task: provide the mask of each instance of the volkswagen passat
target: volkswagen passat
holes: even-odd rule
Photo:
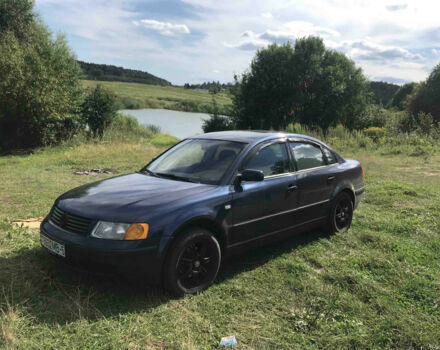
[[[350,226],[354,209],[358,204],[364,189],[363,169],[356,160],[346,160],[325,144],[308,136],[296,134],[243,131],[210,133],[183,140],[154,159],[138,172],[84,185],[69,191],[59,197],[41,225],[41,244],[55,257],[78,268],[89,271],[103,270],[141,276],[151,283],[161,283],[174,294],[197,293],[209,287],[215,279],[222,260],[233,252],[303,231],[323,227],[330,232],[345,232]]]

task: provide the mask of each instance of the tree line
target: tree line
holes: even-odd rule
[[[184,86],[185,89],[196,89],[205,90],[209,92],[214,94],[219,92],[222,91],[228,91],[232,89],[234,84],[230,82],[228,83],[221,83],[218,81],[214,81],[210,82],[206,82],[199,84],[193,84],[185,83]]]
[[[171,85],[171,82],[153,75],[147,72],[119,67],[112,65],[89,63],[81,61],[77,61],[82,71],[82,78],[88,80],[111,81],[130,82],[146,84],[167,86]]]

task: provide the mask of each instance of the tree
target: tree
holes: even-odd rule
[[[369,89],[372,93],[372,102],[379,105],[386,106],[389,104],[394,95],[399,89],[398,85],[381,81],[370,81],[369,84]]]
[[[440,62],[433,70],[430,74],[428,78],[425,82],[419,84],[417,88],[412,93],[408,100],[408,107],[409,111],[416,115],[417,115],[421,112],[432,115],[436,122],[440,122]]]
[[[352,127],[355,118],[364,113],[369,97],[367,82],[360,69],[355,67],[354,62],[348,59],[345,55],[325,48],[322,39],[315,37],[308,37],[297,40],[294,47],[289,44],[279,45],[273,44],[266,48],[258,51],[251,64],[250,71],[243,74],[241,79],[237,78],[237,85],[232,91],[235,110],[234,117],[237,127],[241,128],[264,129],[284,129],[289,123],[298,122],[311,126],[318,126],[325,129],[339,123]]]
[[[398,90],[397,90],[390,102],[390,107],[392,107],[396,108],[400,110],[404,110],[406,106],[408,97],[411,95],[415,88],[416,88],[417,84],[413,82],[402,85]]]
[[[222,116],[219,113],[219,108],[217,103],[213,97],[212,99],[211,105],[212,103],[210,118],[203,121],[202,129],[205,133],[217,131],[231,130],[233,129],[233,125],[231,121],[228,117]]]
[[[99,84],[95,88],[90,90],[87,96],[86,96],[82,105],[82,114],[84,122],[89,126],[90,130],[95,138],[98,137],[102,139],[104,131],[116,118],[116,99],[113,93]]]
[[[1,11],[0,54],[0,149],[5,151],[17,148],[26,148],[58,142],[74,134],[80,127],[79,111],[82,95],[82,90],[78,79],[80,71],[75,57],[68,47],[64,38],[60,35],[54,40],[48,29],[36,19],[32,11],[33,2],[24,0],[3,0],[0,5]],[[21,5],[16,8],[13,4]]]
[[[0,0],[0,33],[12,32],[17,39],[22,40],[29,40],[29,35],[31,27],[35,20],[35,15],[33,11],[34,2],[29,0]]]

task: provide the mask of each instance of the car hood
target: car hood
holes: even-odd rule
[[[159,209],[165,206],[171,210],[173,206],[184,200],[190,202],[192,198],[208,191],[212,191],[217,186],[179,181],[155,177],[138,173],[134,173],[104,180],[84,185],[71,190],[59,197],[56,204],[61,209],[73,214],[94,219],[98,219],[107,221],[134,222],[141,217],[149,216]]]

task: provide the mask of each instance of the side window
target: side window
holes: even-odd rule
[[[290,146],[297,164],[298,170],[303,170],[317,167],[325,165],[323,154],[320,147],[316,146],[312,144],[299,142],[290,142]]]
[[[260,149],[250,157],[242,167],[242,169],[252,169],[259,170],[263,171],[264,175],[267,176],[285,173],[290,171],[289,166],[289,159],[287,151],[284,143],[277,143],[266,146]]]
[[[323,147],[323,151],[328,161],[328,164],[332,164],[337,163],[337,160],[335,155],[330,150],[325,147]]]

